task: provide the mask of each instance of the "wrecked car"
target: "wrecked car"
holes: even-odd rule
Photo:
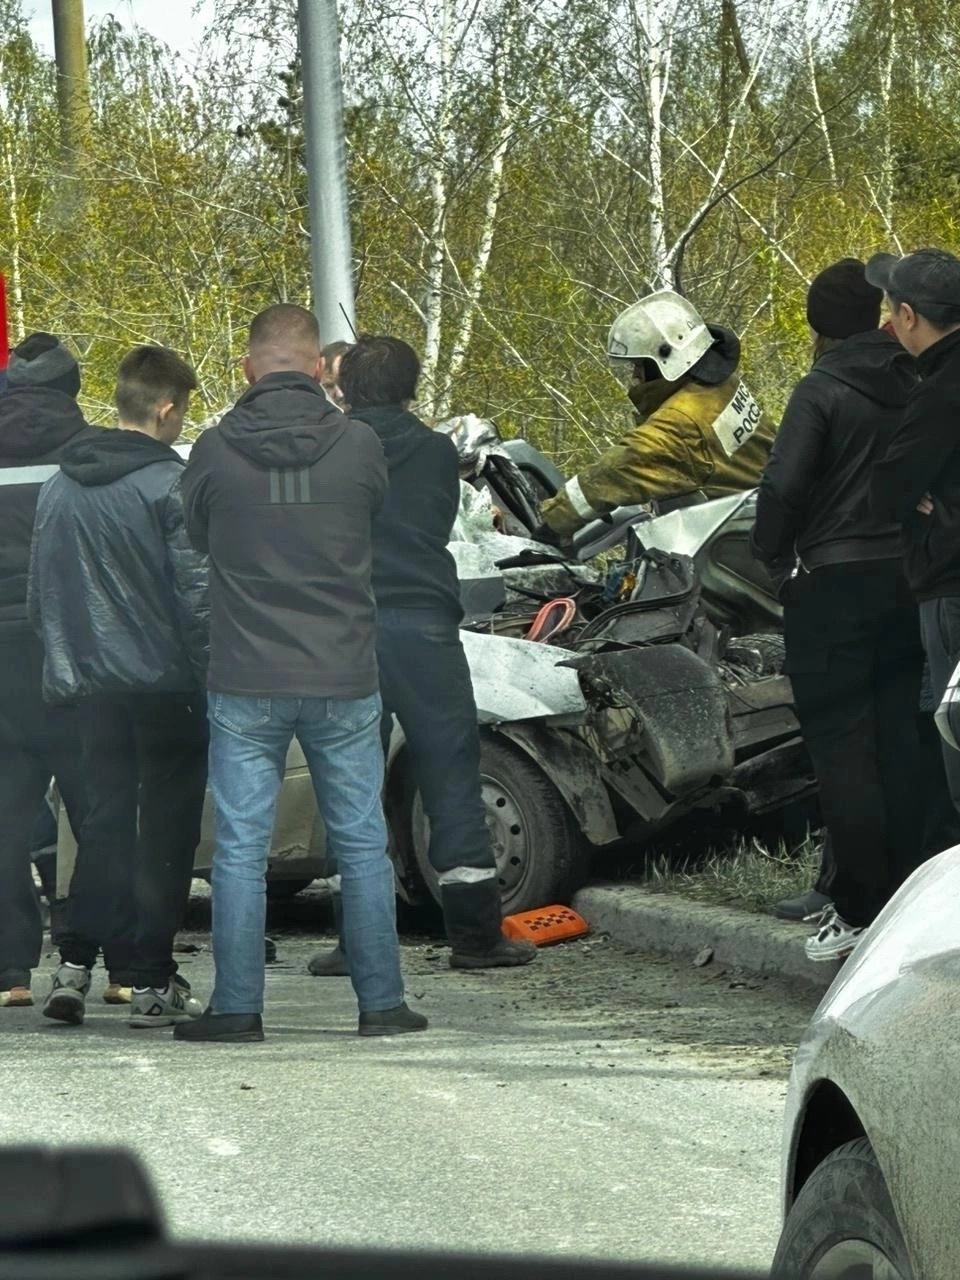
[[[745,816],[774,812],[815,790],[782,664],[779,605],[765,572],[748,552],[755,500],[751,492],[662,513],[628,507],[580,532],[573,549],[561,552],[530,537],[539,522],[539,500],[560,488],[564,479],[551,463],[522,440],[503,444],[491,424],[469,417],[446,425],[460,452],[463,479],[461,511],[450,546],[458,567],[465,613],[461,635],[473,678],[482,746],[482,790],[507,914],[570,898],[586,877],[592,852],[627,842],[643,842],[695,810],[724,810]],[[270,856],[267,889],[274,895],[292,894],[325,872],[323,831],[304,758],[295,742],[290,750]],[[414,906],[440,897],[428,858],[429,826],[407,766],[403,736],[397,727],[388,754],[385,799],[399,894]],[[196,871],[209,876],[213,846],[209,797]],[[70,867],[69,833],[62,833],[63,867]]]

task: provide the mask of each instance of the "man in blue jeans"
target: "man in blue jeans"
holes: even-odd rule
[[[252,321],[245,371],[251,387],[228,414],[195,444],[184,482],[188,532],[196,547],[210,555],[211,653],[209,672],[210,780],[216,807],[216,849],[213,871],[213,942],[217,978],[209,1009],[194,1025],[177,1027],[176,1038],[199,1041],[263,1040],[265,877],[270,840],[289,744],[295,734],[308,762],[330,849],[340,868],[345,941],[360,1012],[359,1034],[382,1035],[422,1030],[428,1022],[404,1003],[395,917],[395,889],[381,800],[383,765],[371,569],[371,522],[385,495],[387,480],[382,449],[372,429],[349,420],[329,402],[320,385],[321,351],[317,322],[311,312],[285,303],[268,308]]]

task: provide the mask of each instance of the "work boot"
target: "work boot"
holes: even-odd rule
[[[337,945],[325,951],[319,952],[312,956],[308,963],[308,971],[311,975],[321,977],[349,977],[350,971],[346,955],[342,947],[342,943],[338,940]]]
[[[181,1021],[174,1028],[174,1039],[181,1041],[235,1043],[262,1042],[264,1038],[262,1014],[216,1014],[208,1009],[200,1017],[190,1021]]]
[[[359,1016],[358,1033],[362,1037],[395,1035],[422,1031],[428,1028],[428,1020],[425,1016],[410,1010],[405,1002],[398,1006],[389,1010],[372,1012],[361,1012]]]
[[[771,909],[773,914],[780,919],[799,922],[811,921],[819,918],[831,903],[829,896],[812,888],[794,898],[777,902]]]
[[[85,1012],[85,999],[91,987],[91,970],[85,967],[62,963],[55,972],[51,991],[44,1004],[42,1012],[46,1017],[72,1025],[79,1025],[83,1023]]]
[[[530,942],[509,940],[502,933],[502,906],[497,878],[491,877],[477,882],[441,885],[441,896],[445,926],[451,949],[450,964],[451,968],[472,969],[521,966],[532,962],[537,956],[537,948]]]
[[[312,976],[327,977],[338,977],[349,976],[350,971],[343,943],[343,933],[342,900],[339,892],[334,894],[332,899],[335,925],[339,939],[335,947],[315,954],[308,962],[308,971]]]

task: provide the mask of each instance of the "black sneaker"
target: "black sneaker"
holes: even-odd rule
[[[262,1042],[264,1038],[261,1014],[215,1014],[208,1009],[196,1020],[181,1023],[174,1028],[174,1036],[176,1040],[196,1042],[220,1042],[229,1043]]]
[[[395,1008],[383,1011],[360,1013],[358,1031],[359,1036],[387,1036],[422,1031],[428,1028],[428,1020],[425,1016],[411,1011],[405,1002]]]
[[[61,964],[55,972],[51,991],[43,1006],[42,1013],[46,1017],[72,1025],[80,1025],[84,1022],[85,1008],[85,998],[91,987],[91,974],[90,969]]]

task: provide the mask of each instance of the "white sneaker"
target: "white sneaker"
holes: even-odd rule
[[[855,927],[847,923],[832,906],[823,913],[819,922],[817,932],[808,939],[805,944],[806,956],[812,961],[819,962],[843,959],[850,955],[866,930],[864,927]]]
[[[134,1028],[166,1027],[201,1016],[203,1011],[201,1005],[191,994],[189,988],[173,979],[164,991],[153,988],[133,989],[130,1012],[129,1025]]]

